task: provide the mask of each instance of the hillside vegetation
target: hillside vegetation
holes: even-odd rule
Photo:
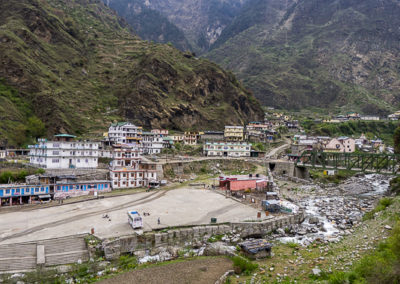
[[[189,53],[183,53],[168,45],[162,45],[146,42],[133,35],[127,24],[99,0],[12,0],[0,2],[0,94],[2,122],[0,128],[1,144],[19,145],[29,142],[43,131],[50,135],[56,132],[71,132],[76,134],[104,132],[109,123],[115,120],[127,119],[146,127],[165,127],[178,130],[208,127],[214,129],[229,123],[241,124],[259,117],[263,114],[259,104],[249,92],[245,90],[232,73],[226,72],[215,64],[195,57]]]
[[[394,144],[394,140],[393,134],[399,125],[399,123],[388,121],[390,122],[382,121],[351,121],[340,123],[315,123],[312,121],[303,121],[302,124],[308,134],[309,133],[315,135],[336,137],[341,136],[346,136],[358,138],[363,134],[369,139],[374,139],[379,138],[384,140],[385,144],[392,145]]]

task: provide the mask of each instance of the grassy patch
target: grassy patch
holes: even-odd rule
[[[333,183],[338,184],[342,181],[347,179],[353,176],[355,173],[354,171],[342,170],[337,170],[335,175],[325,175],[323,170],[310,170],[310,175],[313,179],[323,183]]]
[[[232,259],[234,267],[235,273],[239,274],[243,273],[245,275],[249,275],[255,270],[258,268],[258,264],[256,263],[254,263],[247,259],[243,257],[239,256],[233,256]]]
[[[375,213],[383,211],[392,204],[393,204],[393,199],[386,197],[381,199],[376,207],[372,211],[368,212],[364,215],[363,220],[370,220],[374,218]]]
[[[365,256],[348,272],[342,272],[336,271],[330,275],[329,282],[334,284],[339,283],[400,283],[400,224],[398,223],[389,238],[385,241],[381,242],[375,251]]]

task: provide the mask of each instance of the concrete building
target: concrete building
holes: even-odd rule
[[[199,132],[189,132],[189,131],[184,133],[184,144],[187,145],[197,145],[197,144],[199,137]]]
[[[69,169],[73,168],[84,169],[97,168],[98,164],[99,148],[100,143],[87,141],[75,141],[75,136],[67,134],[59,134],[54,136],[54,141],[47,141],[47,139],[38,139],[38,144],[27,146],[30,150],[29,154],[30,160],[30,164],[37,167],[49,169]]]
[[[360,120],[371,121],[379,121],[380,119],[380,117],[378,116],[366,115],[362,115],[361,117],[360,115]]]
[[[182,133],[174,133],[176,134],[171,134],[168,136],[171,140],[172,138],[173,143],[183,143],[184,141],[184,134]]]
[[[225,126],[224,135],[224,139],[227,141],[244,141],[245,139],[245,134],[244,127],[242,126]]]
[[[112,143],[118,144],[125,143],[138,143],[142,138],[142,127],[140,127],[128,122],[119,122],[117,123],[112,123],[109,128],[108,135],[108,140]]]
[[[233,157],[250,157],[251,147],[251,145],[245,142],[206,142],[203,147],[203,152],[205,156],[219,156],[224,157],[222,156],[228,157],[226,156]]]
[[[342,136],[344,137],[335,138],[331,139],[329,143],[326,145],[324,151],[327,152],[336,152],[351,153],[355,151],[355,140],[351,138]]]
[[[145,155],[147,155],[160,154],[162,150],[164,147],[164,142],[163,137],[161,134],[157,134],[152,132],[142,132],[142,139],[140,145],[140,152]]]
[[[395,113],[388,115],[388,120],[390,120],[395,121],[400,120],[400,110],[398,111],[395,112]]]
[[[97,181],[68,182],[60,181],[55,184],[51,183],[14,184],[0,185],[0,206],[9,206],[26,204],[37,203],[50,200],[54,196],[55,199],[62,199],[68,196],[72,196],[87,195],[91,192],[105,192],[111,190],[110,183],[109,181]]]
[[[164,136],[168,136],[169,132],[168,130],[164,129],[152,129],[151,132],[155,134],[163,135]]]
[[[113,160],[110,167],[110,171],[111,185],[113,189],[118,188],[123,188],[146,187],[157,182],[157,176],[156,165],[154,164],[144,162],[140,154],[139,147],[135,144],[123,144],[114,146],[113,156]]]
[[[242,191],[249,190],[254,190],[261,191],[267,188],[268,182],[266,177],[262,176],[242,175],[236,175],[232,176],[221,176],[219,179],[219,185],[220,189],[228,190],[232,192]]]
[[[204,133],[200,135],[200,140],[204,142],[209,141],[223,141],[224,139],[224,132],[222,131],[204,131]]]

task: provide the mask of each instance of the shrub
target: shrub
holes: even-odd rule
[[[137,260],[135,256],[127,255],[121,255],[119,259],[119,264],[120,268],[125,269],[123,270],[128,270],[136,268],[137,264]]]
[[[395,194],[398,195],[400,192],[400,177],[395,177],[397,178],[393,178],[390,182],[390,191]]]
[[[234,256],[232,259],[234,268],[236,273],[238,274],[242,273],[246,275],[250,275],[252,272],[258,268],[258,264],[252,262],[243,257],[239,256]]]

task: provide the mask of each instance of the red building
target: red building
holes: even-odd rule
[[[251,190],[262,190],[266,188],[268,183],[267,178],[264,176],[260,176],[252,177],[251,175],[247,176],[239,175],[237,176],[224,176],[226,177],[221,176],[219,179],[219,185],[221,189],[223,189],[233,191],[242,191],[250,189]]]

